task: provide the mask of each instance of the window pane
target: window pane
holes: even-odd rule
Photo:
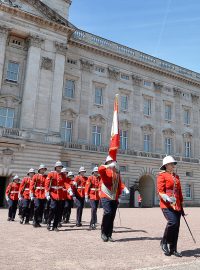
[[[74,96],[75,88],[75,82],[72,80],[68,80],[66,81],[65,92],[65,96],[71,98],[75,97]]]
[[[121,98],[121,109],[123,110],[127,110],[128,108],[128,97],[124,95],[122,95]]]
[[[172,109],[171,105],[165,105],[165,119],[167,120],[171,120],[172,110]]]
[[[146,115],[150,115],[151,113],[151,100],[146,98],[144,100],[144,114]]]
[[[144,136],[144,151],[146,152],[150,152],[151,148],[150,150],[151,143],[150,139],[150,135],[146,134]]]
[[[103,88],[95,88],[95,103],[97,104],[101,104],[99,105],[103,104],[102,89]]]
[[[73,141],[72,140],[72,122],[70,121],[62,121],[61,126],[61,137],[64,141],[69,142]]]
[[[14,117],[14,109],[8,108],[0,108],[0,126],[4,127],[11,128],[13,127]]]
[[[100,146],[101,144],[101,127],[97,126],[93,126],[92,129],[92,143],[93,145]]]
[[[19,68],[19,64],[18,63],[10,62],[8,63],[7,76],[7,80],[13,81],[16,82],[18,81]]]

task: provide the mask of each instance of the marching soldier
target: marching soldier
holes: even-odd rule
[[[172,156],[166,156],[163,160],[163,165],[159,168],[163,171],[159,173],[157,180],[157,189],[160,199],[160,206],[165,217],[168,222],[166,227],[164,233],[163,237],[161,241],[161,247],[163,251],[166,256],[174,255],[178,257],[182,257],[182,254],[177,251],[177,245],[179,232],[180,222],[181,215],[185,216],[182,204],[183,203],[183,199],[180,180],[178,175],[174,171],[175,166],[177,163]],[[169,243],[169,248],[168,246]]]
[[[35,171],[32,167],[27,174],[28,177],[24,177],[20,185],[19,192],[19,200],[22,200],[22,218],[21,216],[20,224],[23,224],[25,220],[25,224],[29,224],[30,216],[30,206],[31,202],[30,197],[30,184],[35,173]]]
[[[86,183],[85,190],[85,200],[87,203],[89,199],[90,203],[91,209],[91,214],[90,229],[96,229],[97,217],[97,210],[99,203],[100,198],[99,195],[100,181],[100,177],[98,171],[98,167],[94,167],[92,173],[91,177],[90,175]]]
[[[130,194],[128,190],[122,182],[120,174],[117,168],[117,164],[109,155],[106,159],[105,165],[101,165],[98,170],[101,177],[101,186],[100,191],[101,189],[100,195],[102,207],[103,207],[104,211],[101,228],[101,237],[104,242],[110,241],[111,242],[115,242],[112,238],[113,226],[117,208],[119,203],[118,200],[123,190],[126,194]]]
[[[53,220],[53,226],[52,231],[59,231],[58,228],[58,224],[60,219],[62,207],[63,199],[63,189],[64,185],[65,177],[61,171],[63,167],[62,163],[59,161],[55,163],[55,171],[53,171],[49,173],[45,182],[45,193],[47,200],[50,200],[50,206],[49,215],[47,223],[47,229],[50,230],[51,228],[51,223]]]
[[[40,223],[42,220],[44,209],[46,201],[45,192],[45,182],[47,175],[46,177],[45,173],[47,170],[46,166],[43,164],[41,164],[38,169],[38,173],[34,175],[30,185],[30,197],[31,201],[34,201],[34,220],[33,225],[36,229],[36,227],[41,227]]]
[[[82,226],[82,222],[81,224],[82,219],[82,215],[84,206],[85,196],[85,186],[87,179],[87,178],[85,175],[86,171],[84,167],[80,167],[79,171],[78,176],[76,176],[73,183],[76,188],[76,198],[75,202],[77,207],[77,209],[76,226],[78,227]]]
[[[64,185],[63,190],[62,205],[61,209],[61,213],[59,219],[58,227],[62,227],[62,224],[61,223],[64,209],[65,203],[67,199],[68,195],[68,190],[64,188],[66,187]],[[61,171],[61,172],[64,176],[64,182],[66,182],[67,177],[68,173],[67,169],[64,167],[63,167]]]
[[[65,185],[66,188],[66,184],[67,183],[68,184],[69,184],[71,188],[71,192],[67,192],[66,196],[65,205],[64,203],[63,218],[63,222],[65,223],[69,223],[71,212],[72,207],[73,209],[73,200],[75,199],[73,189],[74,185],[73,187],[73,180],[74,176],[73,172],[70,171],[67,176],[66,181],[67,182],[63,184]]]
[[[9,207],[8,216],[8,221],[13,221],[15,220],[16,210],[17,212],[18,197],[20,184],[19,182],[20,180],[18,176],[16,174],[13,178],[13,181],[10,183],[9,184],[6,189],[6,199],[8,203]]]

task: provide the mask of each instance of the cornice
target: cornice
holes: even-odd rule
[[[171,72],[155,66],[153,66],[147,63],[138,61],[139,60],[129,58],[125,56],[115,53],[111,51],[108,51],[103,48],[96,47],[86,43],[81,42],[81,41],[69,39],[68,44],[74,46],[88,50],[113,59],[118,60],[127,64],[130,64],[141,68],[147,70],[154,72],[156,72],[162,75],[167,76],[174,79],[185,82],[185,83],[196,86],[200,87],[200,82],[197,81]]]
[[[2,4],[0,6],[0,11],[2,11],[8,13],[13,16],[16,16],[22,19],[24,19],[28,21],[34,22],[40,25],[41,26],[50,28],[56,31],[59,31],[69,35],[70,37],[75,30],[65,25],[57,23],[58,22],[51,21],[47,19],[40,17],[39,16],[24,12],[23,10]]]

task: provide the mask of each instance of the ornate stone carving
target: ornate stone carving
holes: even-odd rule
[[[68,49],[66,44],[64,43],[55,42],[55,45],[57,53],[64,55],[66,55]]]
[[[141,84],[142,80],[142,78],[136,75],[132,75],[132,77],[133,83],[139,86]]]
[[[173,90],[174,94],[174,97],[180,97],[182,93],[182,92],[179,88],[175,88],[174,86]]]
[[[11,28],[6,27],[8,26],[0,25],[0,37],[2,35],[7,36],[11,30]]]
[[[198,103],[199,99],[199,96],[195,94],[191,94],[192,102],[194,103]]]
[[[103,124],[107,121],[106,120],[101,114],[94,114],[96,115],[91,115],[90,118],[92,123],[98,123]]]
[[[21,103],[21,99],[12,95],[0,95],[0,105],[4,105],[5,107],[9,107],[13,108],[20,104]]]
[[[72,109],[71,108],[64,110],[61,112],[61,116],[66,118],[67,119],[73,119],[77,117],[77,113]]]
[[[193,134],[189,132],[185,132],[183,135],[182,133],[183,137],[183,138],[190,139],[191,139],[192,135]]]
[[[9,156],[14,154],[14,151],[8,148],[2,150],[3,155],[8,155]]]
[[[89,61],[84,59],[80,59],[82,69],[86,71],[92,71],[93,67],[94,67],[94,63],[90,62]]]
[[[160,92],[161,92],[161,91],[163,87],[163,85],[162,84],[158,82],[154,82],[153,84],[154,84],[155,91]]]
[[[142,126],[141,125],[141,129],[144,131],[142,132],[152,132],[154,128],[153,127],[151,124],[147,124]]]
[[[108,68],[108,72],[109,76],[111,79],[115,79],[115,80],[119,79],[119,74],[121,73],[117,70],[113,68],[109,67]]]
[[[162,131],[165,137],[166,136],[173,136],[175,133],[176,132],[172,129],[170,128],[169,128],[162,130]]]
[[[122,120],[119,122],[119,124],[121,129],[127,129],[131,127],[131,123],[126,119]]]
[[[53,67],[53,60],[47,57],[42,57],[41,66],[41,68],[52,71]]]
[[[31,46],[32,46],[40,48],[42,44],[44,41],[44,39],[37,35],[36,36],[32,35],[28,37],[26,41],[30,47]]]

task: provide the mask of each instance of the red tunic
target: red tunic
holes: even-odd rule
[[[100,170],[99,171],[101,178],[100,198],[107,198],[113,200],[118,200],[118,199],[122,192],[125,187],[124,183],[122,182],[121,177],[119,173],[115,172],[110,168],[106,168],[106,166],[105,165],[101,165],[98,170]]]
[[[50,194],[48,195],[50,195],[52,199],[57,200],[63,200],[63,190],[65,177],[62,173],[58,173],[55,171],[52,172],[50,172],[47,177],[45,183],[45,192]]]
[[[19,192],[21,196],[25,199],[30,199],[30,186],[31,178],[29,177],[24,177],[20,185]]]
[[[6,196],[10,197],[9,198],[9,199],[14,200],[18,200],[18,196],[19,192],[20,183],[11,182],[11,184],[10,182],[6,189]]]
[[[180,180],[178,175],[167,173],[169,172],[160,172],[157,178],[157,191],[160,197],[160,207],[163,208],[172,208],[177,211],[180,211],[182,208],[183,197],[182,193]],[[168,203],[170,202],[164,202],[166,201],[162,198],[163,194],[164,196],[166,195],[170,197],[175,197],[176,199],[176,203],[172,204]]]
[[[85,184],[86,186],[87,177],[79,175],[75,177],[74,182],[77,183],[76,191],[76,195],[78,195],[80,197],[84,198],[85,196]]]
[[[90,175],[86,183],[85,190],[85,195],[87,194],[91,200],[98,200],[100,199],[99,195],[100,187],[100,180],[101,180],[99,176]]]
[[[65,181],[64,182],[63,197],[64,200],[73,200],[73,196],[69,194],[70,189],[74,194],[74,187],[72,183],[73,183],[73,180],[70,178],[66,177]]]
[[[35,174],[32,179],[30,186],[30,193],[32,193],[35,198],[40,199],[45,199],[45,181],[47,176],[46,175],[38,174],[40,173],[36,174]]]

